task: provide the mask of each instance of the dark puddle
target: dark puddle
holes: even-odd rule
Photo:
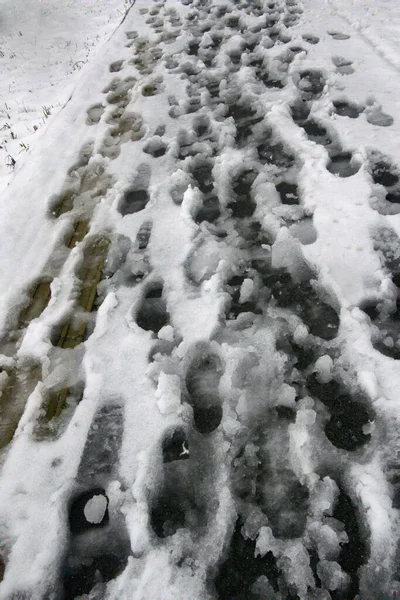
[[[232,185],[232,189],[234,194],[234,200],[228,204],[228,208],[230,208],[234,217],[241,218],[251,217],[256,209],[256,205],[251,196],[251,187],[258,174],[254,170],[249,170],[243,172]]]
[[[186,374],[186,387],[188,391],[188,402],[193,408],[194,428],[202,434],[208,434],[217,429],[221,422],[223,414],[222,403],[218,390],[219,383],[222,373],[222,365],[218,356],[205,351],[192,360]]]
[[[354,175],[358,172],[360,168],[360,164],[353,160],[352,154],[349,152],[343,152],[336,154],[332,155],[326,167],[329,172],[342,178],[350,177]]]
[[[331,411],[331,417],[325,427],[325,433],[330,442],[338,448],[348,451],[354,451],[361,448],[371,440],[371,435],[363,433],[363,427],[369,423],[372,417],[362,402],[353,399],[350,395],[343,393],[340,384],[334,381],[324,384],[320,383],[317,379],[316,375],[312,374],[307,380],[307,386],[310,392],[322,402]]]
[[[282,204],[293,205],[299,205],[299,199],[298,188],[296,184],[292,184],[284,181],[276,185],[276,189],[280,196]]]
[[[156,334],[163,327],[169,323],[169,316],[165,301],[162,296],[163,292],[163,284],[155,284],[148,289],[140,304],[136,317],[136,321],[139,327],[147,331],[152,331]]]
[[[275,558],[270,551],[263,557],[256,555],[256,541],[245,537],[242,534],[243,522],[239,516],[236,522],[235,528],[226,559],[220,567],[214,582],[218,599],[223,600],[233,599],[238,600],[254,600],[262,598],[253,592],[253,586],[260,577],[265,577],[271,586],[271,592],[275,594],[270,596],[272,599],[279,590],[278,581],[280,573],[277,567]]]

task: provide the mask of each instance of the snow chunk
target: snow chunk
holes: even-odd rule
[[[179,411],[181,404],[181,389],[179,377],[176,375],[172,375],[161,372],[159,376],[158,385],[156,392],[156,397],[158,398],[157,405],[161,414],[167,414]]]
[[[158,338],[162,340],[167,340],[165,341],[173,342],[174,340],[174,334],[173,327],[170,325],[166,325],[159,330],[158,334]]]
[[[342,589],[350,582],[350,578],[341,568],[339,564],[335,561],[329,561],[325,560],[318,563],[317,568],[317,573],[324,587],[330,590]]]
[[[96,524],[101,523],[104,518],[107,508],[108,500],[103,494],[99,494],[92,497],[86,504],[84,508],[84,515],[86,519],[89,523]]]
[[[317,378],[319,382],[324,384],[329,382],[332,378],[332,373],[333,363],[332,358],[328,355],[323,355],[317,360],[315,364],[314,371],[317,375]]]
[[[254,286],[254,281],[251,279],[245,279],[241,285],[239,301],[240,304],[247,302],[250,299],[253,292]]]

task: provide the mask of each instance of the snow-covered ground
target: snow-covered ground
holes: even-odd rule
[[[14,164],[22,162],[28,149],[37,143],[52,115],[58,112],[68,99],[78,78],[93,55],[107,40],[123,17],[128,5],[124,0],[26,0],[22,2],[17,0],[2,0],[0,7],[0,68],[1,72],[0,91],[0,192],[5,188],[13,173]]]
[[[0,555],[4,570],[0,598],[105,598],[138,600],[269,599],[391,599],[400,597],[399,537],[400,425],[400,83],[396,2],[357,0],[162,1],[138,0],[123,20],[116,2],[96,2],[98,23],[63,35],[53,22],[48,39],[77,39],[77,54],[66,52],[56,70],[54,95],[32,94],[37,116],[43,101],[62,106],[29,141],[0,200],[1,467],[0,484]],[[66,67],[79,61],[86,38],[94,41],[96,28],[109,40],[98,47],[79,73]],[[11,129],[19,132],[23,126],[13,92]],[[65,3],[62,24],[72,23],[76,2]],[[20,26],[25,45],[38,29]],[[15,91],[25,83],[15,78]]]

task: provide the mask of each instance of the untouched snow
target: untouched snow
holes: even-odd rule
[[[124,15],[127,5],[123,0],[61,0],[27,0],[23,2],[12,0],[2,0],[0,12],[0,63],[1,71],[0,94],[0,192],[5,188],[13,173],[13,160],[20,164],[29,148],[36,144],[52,116],[58,112],[68,99],[78,78],[91,58],[112,33]]]
[[[396,2],[285,0],[223,2],[218,0],[138,0],[124,19],[122,2],[32,2],[31,26],[25,25],[29,6],[6,1],[1,25],[8,55],[2,88],[17,139],[6,139],[6,153],[25,137],[17,101],[25,103],[27,81],[39,83],[30,103],[38,117],[43,101],[56,107],[42,129],[29,137],[30,150],[19,157],[9,184],[3,168],[0,207],[0,598],[149,600],[306,599],[400,598],[399,542],[400,409],[400,83]],[[25,53],[36,38],[35,14],[47,27],[29,77]],[[44,71],[43,57],[53,44],[54,60]],[[18,59],[20,78],[13,77],[13,61]]]

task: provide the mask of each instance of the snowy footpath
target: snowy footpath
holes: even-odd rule
[[[64,107],[53,115],[42,135],[17,164],[0,202],[0,599],[229,600],[394,600],[400,596],[400,65],[389,22],[380,37],[361,10],[368,0],[339,1],[329,0],[139,0],[84,69]]]

